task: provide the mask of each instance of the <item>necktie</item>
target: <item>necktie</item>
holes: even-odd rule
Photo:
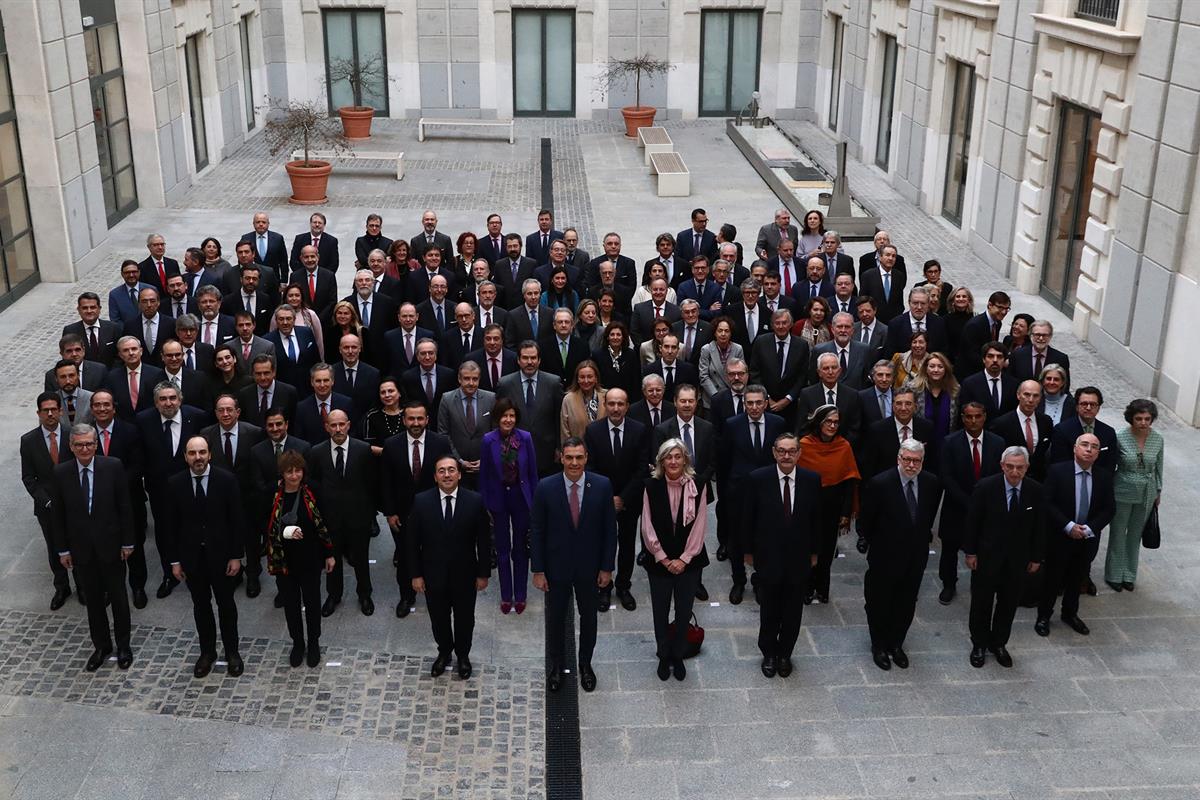
[[[784,368],[785,354],[786,340],[779,339],[777,342],[777,358],[780,366],[781,374]]]
[[[818,291],[818,284],[810,282],[810,298],[816,298]]]
[[[992,388],[992,397],[994,406],[997,411],[999,410],[1001,405],[1000,400],[1000,396],[998,384],[1000,379],[996,378],[991,378]]]
[[[917,518],[917,500],[914,488],[914,481],[910,480],[906,482],[906,499],[911,520],[915,523]]]
[[[762,440],[760,427],[761,423],[757,421],[752,422],[753,428],[753,443],[755,451],[761,451],[762,445]]]
[[[345,469],[344,450],[343,446],[336,446],[335,470],[340,477],[345,477]]]
[[[172,374],[168,373],[168,380],[177,391],[181,390],[180,382],[180,378],[178,374]]]
[[[839,352],[839,362],[841,371],[844,376],[848,371],[848,360],[847,351],[845,348],[841,348]]]
[[[88,513],[90,514],[92,510],[92,498],[90,486],[90,468],[84,467],[81,473],[81,489],[88,503]]]
[[[249,294],[244,294],[243,297],[244,302],[245,310],[252,315],[255,313],[254,308],[254,296]]]
[[[864,326],[861,329],[860,341],[865,344],[868,344],[870,339],[870,331],[868,327]]]
[[[747,314],[746,318],[747,324],[747,332],[750,339],[753,340],[757,334],[756,315],[754,311],[750,310]]]
[[[147,319],[145,322],[145,346],[148,351],[153,351],[155,346],[154,327],[154,319]]]
[[[694,241],[693,256],[701,253],[702,234],[698,233],[694,233]]]
[[[686,360],[690,355],[693,344],[694,330],[694,326],[688,326],[685,331],[685,340],[683,354]]]
[[[234,452],[232,442],[232,432],[225,432],[224,453],[225,458],[228,465],[233,466],[234,464]]]
[[[530,322],[532,335],[536,337],[538,332],[538,318],[536,309],[530,311]]]
[[[668,397],[673,394],[673,374],[674,366],[667,366],[665,369],[665,386]]]
[[[980,478],[981,474],[981,456],[978,438],[972,438],[972,464],[974,480],[977,482]]]
[[[486,309],[484,313],[484,327],[490,326],[492,323],[492,315],[490,309]]]
[[[248,363],[250,359],[251,349],[251,343],[243,343],[242,351],[243,357],[243,361]]]
[[[196,505],[198,510],[203,510],[206,504],[206,494],[203,485],[203,476],[194,476],[195,486],[195,497]]]
[[[297,361],[297,354],[293,337],[289,335],[287,338],[287,348],[289,359],[294,362]]]
[[[320,404],[320,411],[323,427],[326,422],[328,414],[328,402],[323,400]]]
[[[260,412],[264,417],[269,408],[269,394],[268,389],[264,389],[261,391]]]
[[[835,400],[834,391],[831,389],[827,389],[827,401],[829,405],[836,405]]]
[[[194,295],[197,280],[199,276],[198,273],[189,273],[187,276],[187,281],[188,287],[187,292],[189,296]]]
[[[128,373],[129,392],[131,404],[134,409],[138,407],[139,391],[139,371],[135,370]]]
[[[908,425],[903,425],[901,431],[901,442],[902,442],[910,438],[910,429]]]
[[[548,234],[543,233],[541,237],[541,242],[543,252],[547,251],[548,245]]]
[[[659,320],[662,316],[662,308],[658,306],[655,306],[655,318]]]
[[[274,446],[274,454],[276,458],[283,453],[283,442],[276,442]]]
[[[420,440],[413,440],[411,463],[413,478],[414,482],[419,481],[421,471]]]
[[[473,436],[476,426],[474,403],[474,398],[470,396],[465,397],[466,406],[465,415],[467,432]]]
[[[354,388],[354,378],[355,368],[347,368],[346,370],[347,380],[348,387],[352,389]]]
[[[128,291],[130,299],[136,309],[138,304],[137,293],[136,288],[130,287]]]
[[[414,357],[412,338],[412,333],[405,333],[405,342],[406,360],[411,364]]]
[[[781,264],[784,280],[784,293],[790,295],[792,288],[792,266],[789,262],[788,264]]]
[[[695,459],[694,444],[692,436],[690,432],[690,423],[685,423],[682,427],[682,439],[693,463],[694,463]]]
[[[66,401],[68,417],[71,423],[74,424],[76,411],[74,398],[74,394],[68,394],[65,396]]]
[[[529,411],[534,406],[535,402],[534,382],[532,378],[526,378],[526,391],[525,400],[526,410]]]
[[[919,333],[923,332],[923,320],[914,320],[914,333]]]
[[[165,290],[166,284],[166,276],[162,260],[156,261],[156,266],[160,282],[160,287]]]
[[[315,234],[312,238],[312,246],[319,250],[319,246],[320,236]]]
[[[1078,502],[1078,507],[1075,521],[1081,524],[1086,524],[1090,510],[1090,499],[1089,480],[1090,474],[1086,471],[1082,471]]]
[[[363,300],[361,312],[363,326],[370,326],[370,302]]]
[[[1087,423],[1083,425],[1083,433],[1094,434],[1094,427],[1092,423]]]
[[[783,511],[785,520],[790,521],[792,514],[792,494],[790,484],[790,476],[786,475],[783,478]]]
[[[566,341],[560,340],[559,344],[560,348],[560,355],[562,364],[565,368],[567,359],[567,351],[568,349]]]
[[[1044,354],[1040,352],[1036,353],[1035,362],[1035,370],[1034,375],[1035,377],[1040,376],[1044,366]]]
[[[569,500],[569,504],[572,523],[575,527],[578,527],[580,518],[580,502],[577,483],[572,483]]]
[[[89,326],[89,345],[91,352],[94,357],[93,360],[98,360],[99,351],[99,347],[96,330],[96,326]]]
[[[103,454],[107,456],[109,454],[110,440],[110,434],[108,430],[103,430],[100,432],[101,438]]]
[[[991,326],[992,336],[992,341],[999,341],[1000,337],[1000,321],[993,321]]]
[[[510,265],[513,283],[515,284],[519,267],[519,261],[515,259],[510,259]]]
[[[424,382],[427,399],[432,403],[435,394],[433,378],[433,373],[427,370],[424,374]]]
[[[453,508],[452,501],[453,499],[451,495],[446,495],[445,500],[445,509],[444,516],[446,525],[448,526],[452,523],[453,517]]]
[[[891,283],[890,276],[890,272],[886,271],[883,274],[883,281],[885,300],[886,301],[890,300]]]
[[[463,333],[463,350],[464,354],[470,352],[471,352],[470,345],[470,333]]]
[[[493,391],[498,386],[499,378],[499,373],[498,360],[495,356],[490,358],[491,381]]]
[[[890,415],[888,408],[888,395],[884,393],[878,393],[877,391],[879,405],[880,409],[881,417],[885,419]]]
[[[440,331],[445,329],[443,310],[441,305],[437,305],[435,308],[435,312],[436,324],[439,330]]]
[[[163,423],[163,432],[166,448],[173,458],[175,454],[175,447],[173,446],[172,427],[172,420],[165,420]]]
[[[777,309],[777,301],[774,299],[769,299],[767,303],[768,308],[771,315],[773,315]]]
[[[780,237],[781,241],[787,241],[789,237],[788,236],[788,230],[785,228],[780,228]]]
[[[265,263],[266,259],[266,255],[267,243],[265,234],[260,234],[258,237],[258,253],[260,262]]]
[[[1019,495],[1017,487],[1010,487],[1008,511],[1012,512],[1017,511],[1019,504]]]
[[[655,428],[660,424],[660,411],[658,407],[651,409],[652,415],[652,423]]]
[[[175,316],[177,320],[180,317],[184,314],[184,305],[182,301],[177,300],[175,303]]]
[[[187,368],[194,370],[195,368],[195,363],[192,349],[188,349],[186,352],[186,361],[185,361]]]
[[[205,325],[204,342],[210,345],[214,345],[212,333],[213,321],[207,321],[203,324]]]
[[[740,394],[736,394],[733,396],[734,404],[733,402],[735,415],[742,414],[742,397]]]
[[[501,252],[500,241],[497,237],[492,239],[493,249],[493,253],[497,253]]]
[[[621,451],[621,433],[620,428],[614,427],[613,430],[613,437],[612,444],[614,460],[619,459]]]
[[[313,301],[315,297],[315,270],[308,274],[309,297],[310,301]]]
[[[49,431],[49,454],[53,464],[57,464],[59,461],[59,450],[57,442],[57,434],[53,431]]]
[[[1035,448],[1034,443],[1034,436],[1030,417],[1025,417],[1025,432],[1026,444],[1030,457],[1032,457]]]

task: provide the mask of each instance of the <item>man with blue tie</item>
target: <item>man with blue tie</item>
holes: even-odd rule
[[[275,349],[275,360],[280,380],[296,388],[303,397],[311,394],[309,379],[310,370],[319,360],[318,351],[313,333],[307,326],[296,326],[295,321],[295,311],[289,305],[282,305],[274,311],[276,330],[270,332],[264,338],[273,344]]]
[[[562,686],[564,669],[567,665],[564,629],[570,600],[573,593],[580,618],[578,665],[581,687],[589,693],[596,689],[596,678],[591,663],[597,635],[597,587],[603,589],[610,584],[615,566],[617,531],[611,482],[602,475],[586,471],[587,451],[583,441],[576,436],[563,441],[561,459],[564,472],[541,479],[535,491],[531,520],[531,563],[534,587],[548,593],[547,610],[548,690],[556,693]]]

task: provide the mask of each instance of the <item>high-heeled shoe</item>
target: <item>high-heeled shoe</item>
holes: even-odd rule
[[[526,608],[526,601],[516,601],[514,605],[514,610],[518,615],[523,614]]]
[[[508,601],[502,601],[500,604],[500,609],[501,613],[505,615],[509,614],[512,609],[512,603]]]

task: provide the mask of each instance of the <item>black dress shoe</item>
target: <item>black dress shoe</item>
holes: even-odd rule
[[[893,664],[900,669],[907,669],[909,666],[909,660],[906,654],[901,647],[896,647],[889,653]]]
[[[547,689],[551,692],[558,692],[561,688],[563,681],[563,673],[560,667],[554,666],[547,672]]]
[[[861,554],[866,554],[868,551],[868,544],[866,538],[861,535],[857,537],[856,546],[856,550]]]
[[[202,653],[195,664],[193,672],[194,677],[198,679],[206,677],[211,671],[216,659],[216,654]]]
[[[649,555],[647,551],[643,548],[638,554],[635,560],[637,566],[645,566],[649,560]]]
[[[307,645],[306,654],[306,662],[308,667],[313,668],[317,667],[320,663],[321,659],[321,650],[319,644],[319,640],[314,639],[310,639]]]
[[[728,554],[725,545],[719,545],[716,552],[716,559],[722,562],[728,560]]]
[[[883,649],[875,649],[872,653],[874,663],[879,668],[886,671],[891,669],[891,661],[889,655]]]
[[[1042,637],[1048,637],[1050,633],[1050,622],[1048,618],[1038,618],[1035,622],[1034,629],[1037,634]]]
[[[132,593],[132,601],[135,608],[140,610],[145,608],[148,603],[148,598],[144,589],[135,589]]]
[[[1077,615],[1065,616],[1060,617],[1065,624],[1079,634],[1085,636],[1090,634],[1090,629]]]
[[[85,666],[85,670],[89,672],[95,672],[105,661],[112,652],[112,647],[101,649],[95,649],[88,659]]]
[[[951,586],[945,586],[941,591],[938,599],[940,604],[945,605],[949,605],[955,596],[956,592],[955,587]]]
[[[598,590],[598,612],[605,613],[609,611],[611,607],[611,590],[607,589]]]
[[[283,608],[284,604],[284,599],[281,593],[277,592],[273,600],[273,604],[276,609]]]
[[[729,602],[733,605],[739,605],[743,601],[744,593],[744,585],[740,584],[734,584],[729,593]]]
[[[233,577],[232,584],[234,590],[241,586],[245,577],[244,569],[239,571],[237,575]]]
[[[457,670],[460,679],[467,680],[472,676],[473,670],[471,662],[468,658],[463,657],[458,659]]]
[[[1131,592],[1135,591],[1135,584],[1132,582],[1123,582],[1121,585],[1123,590]]]
[[[677,659],[672,664],[672,671],[674,676],[677,681],[683,681],[686,676],[686,668],[682,659]]]
[[[227,675],[231,677],[240,677],[244,671],[244,663],[239,654],[235,653],[232,655],[227,655],[226,659],[227,663]]]
[[[698,585],[694,595],[696,600],[703,602],[709,601],[709,593],[702,583],[698,584]]]
[[[811,589],[806,591],[803,601],[805,605],[811,605],[815,598],[815,592]]]
[[[761,599],[759,587],[756,583],[752,583],[752,586],[751,586],[755,601],[756,605],[761,605]]]
[[[337,607],[341,602],[340,598],[334,598],[333,596],[329,596],[323,604],[321,610],[322,617],[328,617],[332,615]]]
[[[661,659],[660,657],[657,668],[656,673],[660,681],[667,681],[671,675],[672,669],[672,663],[667,659]]]
[[[261,592],[261,585],[258,576],[252,575],[247,575],[246,580],[246,596],[249,598],[256,598]]]
[[[584,665],[579,668],[580,680],[580,686],[586,692],[592,692],[596,689],[597,683],[597,679],[595,673],[590,665]]]
[[[400,600],[397,604],[395,611],[396,617],[402,619],[408,616],[411,612],[411,606],[404,600]]]
[[[618,590],[618,598],[622,606],[626,610],[631,611],[636,610],[637,606],[636,600],[628,589],[623,590]]]
[[[166,577],[156,591],[156,597],[159,599],[163,599],[169,596],[172,592],[175,586],[179,585],[179,581],[172,577]]]
[[[998,664],[1005,668],[1011,668],[1013,665],[1013,660],[1005,646],[988,648],[995,657]]]
[[[372,598],[369,596],[364,596],[359,598],[360,609],[365,616],[369,616],[373,615],[375,608]]]
[[[984,647],[974,646],[971,651],[969,660],[972,667],[977,668],[981,668],[984,666],[986,659],[986,651]]]
[[[776,674],[776,667],[775,658],[772,656],[764,656],[760,668],[763,675],[768,678],[773,678]]]
[[[829,597],[828,592],[817,592],[815,596],[816,601],[822,604],[829,604]]]
[[[1121,583],[1106,581],[1106,584],[1115,592],[1122,592],[1125,586]]]
[[[450,655],[439,653],[432,664],[430,676],[436,678],[441,676],[445,671],[450,661]]]
[[[67,589],[56,589],[54,594],[50,603],[50,609],[53,611],[59,610],[65,603],[71,592],[69,588]]]
[[[1082,586],[1083,592],[1089,596],[1097,596],[1097,588],[1095,583],[1090,578],[1087,578],[1083,587]]]
[[[296,668],[300,666],[304,659],[305,653],[305,646],[303,641],[295,641],[291,649],[289,656],[289,662],[291,667]]]
[[[789,677],[793,670],[793,665],[791,659],[788,657],[778,657],[776,660],[776,671],[779,677],[784,678]]]
[[[120,669],[125,670],[129,668],[133,661],[133,654],[128,646],[126,646],[117,648],[117,664]]]

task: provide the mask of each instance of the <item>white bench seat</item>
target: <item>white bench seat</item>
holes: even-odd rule
[[[664,197],[668,196],[677,197],[690,196],[690,173],[679,153],[670,152],[650,154],[651,170],[658,177],[657,196]]]
[[[310,150],[308,152],[311,159],[331,161],[335,160],[356,159],[378,160],[389,161],[394,160],[396,164],[396,180],[402,180],[404,176],[404,151],[378,151],[350,150],[339,152],[328,150]],[[293,161],[304,159],[304,150],[294,150],[291,156]]]
[[[673,142],[666,129],[660,126],[646,126],[638,129],[638,136],[639,144],[644,150],[644,163],[650,167],[650,156],[655,152],[673,152]]]
[[[454,119],[428,118],[420,118],[418,124],[418,141],[423,142],[426,136],[427,128],[434,127],[464,127],[487,128],[503,128],[507,130],[507,139],[510,144],[514,144],[514,135],[513,120]]]

